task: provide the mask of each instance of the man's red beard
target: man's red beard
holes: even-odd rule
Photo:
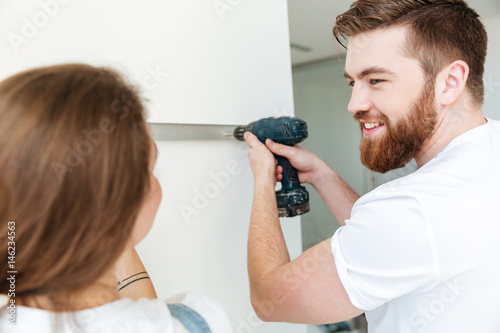
[[[418,99],[411,107],[407,115],[396,123],[392,125],[387,117],[383,115],[374,119],[366,112],[359,112],[353,117],[357,120],[364,120],[368,122],[378,122],[383,123],[386,128],[386,132],[383,137],[378,138],[374,138],[363,136],[360,146],[361,158],[362,164],[371,170],[382,173],[405,166],[420,150],[425,141],[432,135],[438,120],[438,114],[434,102],[435,96],[434,83],[431,81],[426,83]],[[360,123],[362,131],[364,127],[364,123]]]

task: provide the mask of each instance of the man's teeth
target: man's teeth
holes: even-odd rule
[[[379,126],[383,124],[379,122],[374,122],[376,123],[364,123],[364,127],[367,129],[371,129]]]

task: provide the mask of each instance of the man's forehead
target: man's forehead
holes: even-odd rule
[[[347,49],[347,53],[355,54],[359,52],[376,50],[381,51],[387,50],[388,47],[391,50],[398,50],[403,48],[408,28],[399,26],[385,28],[376,29],[366,32],[357,34],[349,38]]]
[[[358,34],[350,38],[347,49],[345,74],[349,76],[365,76],[368,74],[375,73],[396,74],[398,65],[411,60],[412,62],[416,59],[411,59],[404,55],[403,49],[406,38],[406,29],[401,27],[394,27],[374,30],[366,33]]]

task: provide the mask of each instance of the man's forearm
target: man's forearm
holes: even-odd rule
[[[251,294],[253,303],[258,302],[260,298],[266,294],[267,278],[272,271],[290,261],[289,255],[279,221],[274,186],[272,181],[266,182],[259,182],[256,180],[253,206],[249,231],[248,248],[248,268]]]
[[[325,167],[317,175],[312,184],[315,189],[320,195],[338,222],[341,226],[345,225],[345,220],[350,218],[351,211],[354,204],[359,198],[359,196],[338,174],[325,164]]]

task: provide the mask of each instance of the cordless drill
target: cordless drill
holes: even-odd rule
[[[269,138],[275,142],[286,145],[291,146],[301,142],[307,138],[308,134],[306,122],[298,118],[292,117],[272,117],[268,118],[264,118],[246,125],[238,126],[233,133],[234,137],[238,140],[243,141],[244,133],[248,131],[252,133],[263,143]],[[299,182],[297,170],[290,164],[289,160],[279,155],[275,155],[279,165],[282,166],[283,170],[281,183],[282,187],[276,194],[279,217],[291,217],[304,214],[310,210],[309,203],[309,193]]]

